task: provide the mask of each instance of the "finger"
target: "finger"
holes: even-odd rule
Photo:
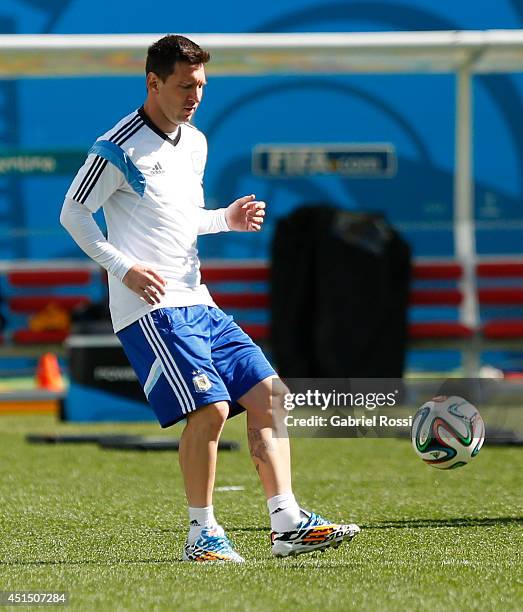
[[[167,284],[166,280],[159,274],[153,269],[147,269],[146,272],[164,286]]]
[[[263,220],[264,221],[262,217],[255,217],[250,220],[252,221],[250,222],[255,223],[260,225],[263,224]]]
[[[252,223],[263,224],[264,220],[264,218],[259,216],[251,216],[247,218],[247,223]]]
[[[165,295],[165,284],[162,282],[158,280],[151,274],[147,274],[147,287],[150,286],[156,290],[160,295]]]
[[[263,209],[257,209],[251,208],[246,211],[246,215],[249,216],[265,216],[265,210]]]
[[[152,286],[146,286],[143,291],[143,294],[145,299],[150,305],[154,305],[160,303],[161,300],[160,297],[156,291]]]
[[[255,201],[251,202],[248,202],[241,207],[247,211],[260,212],[264,210],[266,206],[265,202],[262,202]]]
[[[144,300],[147,304],[152,305],[156,304],[155,303],[151,296],[145,291],[142,291],[140,296],[142,300]]]
[[[244,207],[246,210],[246,214],[259,215],[265,215],[265,211],[264,208],[259,208],[248,205],[249,206]]]
[[[160,291],[152,282],[147,285],[146,284],[145,290],[152,296],[156,298],[159,298],[161,294],[160,295]]]
[[[251,223],[250,225],[250,229],[254,231],[259,231],[261,229],[261,225],[257,223]]]
[[[255,194],[251,194],[251,195],[241,197],[235,201],[235,204],[241,207],[243,207],[247,204],[252,202],[255,198]]]

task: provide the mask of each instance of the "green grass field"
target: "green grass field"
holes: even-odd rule
[[[293,453],[296,495],[303,505],[337,521],[355,521],[365,529],[352,543],[335,550],[283,560],[271,559],[265,502],[246,448],[243,416],[228,423],[223,437],[241,440],[242,451],[220,453],[217,486],[243,486],[245,490],[217,492],[214,499],[217,516],[248,563],[241,565],[196,565],[179,562],[187,519],[176,453],[102,450],[94,445],[59,446],[29,445],[24,439],[26,432],[71,432],[108,431],[159,435],[155,425],[72,426],[58,424],[50,417],[0,417],[1,501],[0,590],[68,591],[72,610],[328,610],[523,609],[522,575],[523,449],[485,447],[471,465],[446,473],[424,465],[415,455],[407,440],[294,440]],[[179,434],[179,428],[164,435]]]

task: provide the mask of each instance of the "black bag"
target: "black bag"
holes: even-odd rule
[[[314,206],[299,209],[277,224],[272,251],[271,299],[272,309],[272,338],[273,354],[281,376],[291,377],[402,377],[407,337],[407,312],[410,278],[410,250],[408,245],[380,214],[357,213],[326,206]]]

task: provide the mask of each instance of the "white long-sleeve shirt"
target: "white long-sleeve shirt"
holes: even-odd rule
[[[115,331],[119,331],[152,310],[167,306],[215,305],[205,285],[201,283],[196,241],[198,235],[229,230],[225,217],[225,209],[205,210],[202,183],[207,153],[205,136],[190,124],[182,124],[172,138],[160,131],[146,116],[142,108],[127,116],[96,141],[67,192],[60,218],[61,222],[82,249],[109,272],[109,291],[111,315]],[[150,306],[121,282],[130,267],[138,263],[153,268],[167,281],[166,293],[159,304]],[[91,215],[102,206],[108,231],[107,240]]]

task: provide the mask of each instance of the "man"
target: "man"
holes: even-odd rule
[[[184,560],[243,562],[215,518],[212,503],[218,441],[226,418],[246,409],[250,451],[266,494],[272,529],[272,553],[277,556],[287,556],[338,545],[360,531],[356,525],[334,525],[315,514],[301,510],[292,494],[289,443],[283,428],[283,397],[287,390],[256,344],[216,306],[200,277],[195,238],[200,234],[233,231],[260,231],[264,220],[265,204],[248,195],[219,210],[205,210],[202,183],[207,151],[205,136],[189,123],[202,99],[208,53],[186,37],[169,35],[154,43],[148,50],[146,65],[147,98],[142,108],[128,115],[96,141],[66,195],[60,220],[81,248],[108,271],[111,314],[114,328],[163,428],[186,418],[186,425],[181,438],[179,456],[189,508],[189,531],[183,555]],[[91,215],[103,205],[109,235],[106,240]]]

